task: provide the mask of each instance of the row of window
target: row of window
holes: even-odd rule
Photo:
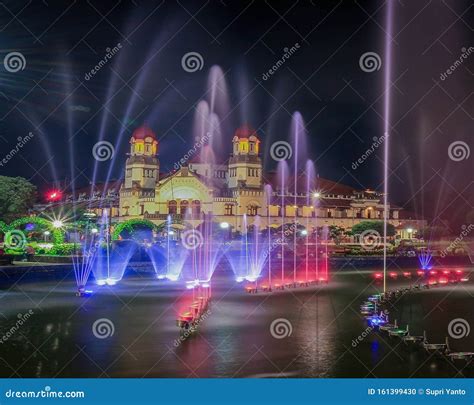
[[[142,176],[145,178],[154,178],[155,176],[155,170],[153,169],[143,169]],[[132,177],[132,169],[127,169],[126,172],[126,177]]]
[[[258,177],[259,175],[259,170],[255,168],[248,168],[247,171],[247,175],[250,177]]]
[[[201,204],[199,200],[193,200],[190,205],[188,200],[182,200],[179,205],[181,215],[182,214],[190,213],[193,215],[199,215],[201,212]],[[178,203],[174,200],[170,200],[168,203],[168,214],[173,215],[178,213]]]

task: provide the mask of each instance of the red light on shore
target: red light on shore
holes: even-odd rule
[[[374,276],[375,279],[381,279],[383,278],[383,274],[381,273],[375,273]]]
[[[62,199],[62,192],[58,190],[52,190],[48,192],[46,196],[48,201],[58,201]]]
[[[418,276],[424,276],[425,274],[426,273],[422,270],[418,270],[417,273]]]
[[[389,275],[391,278],[397,278],[397,273],[395,272],[390,272]]]

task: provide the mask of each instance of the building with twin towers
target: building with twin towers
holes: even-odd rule
[[[236,130],[231,140],[233,146],[231,155],[224,162],[217,164],[201,161],[199,152],[190,160],[171,173],[160,173],[159,146],[156,134],[145,124],[134,131],[130,140],[130,152],[126,162],[124,180],[120,187],[119,208],[115,220],[146,219],[158,225],[168,220],[177,225],[187,222],[193,226],[198,226],[206,215],[212,215],[213,220],[241,233],[245,224],[252,225],[257,217],[262,228],[269,226],[279,228],[283,224],[297,223],[311,231],[325,225],[335,225],[348,229],[358,222],[373,219],[383,219],[383,195],[371,190],[360,190],[322,178],[316,177],[313,190],[309,190],[304,173],[296,180],[296,194],[294,177],[288,180],[288,186],[283,192],[275,173],[264,173],[261,152],[261,141],[256,131],[246,124]],[[389,220],[397,229],[402,237],[405,229],[418,227],[420,221],[413,219],[399,207],[389,205]]]

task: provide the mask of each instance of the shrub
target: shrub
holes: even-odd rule
[[[74,253],[75,251],[79,251],[80,249],[80,244],[74,243],[60,243],[62,244],[57,244],[53,246],[49,252],[49,254],[54,255],[58,255],[62,256],[75,254]]]

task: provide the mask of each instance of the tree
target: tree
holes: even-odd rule
[[[339,226],[334,225],[330,225],[329,228],[329,237],[334,241],[336,245],[339,245],[344,234],[344,228]]]
[[[351,232],[352,235],[359,235],[365,232],[373,231],[377,232],[382,237],[384,233],[384,225],[383,221],[362,221],[352,227]],[[395,236],[396,232],[394,225],[387,223],[387,237]]]
[[[20,177],[14,177],[0,176],[0,219],[8,223],[27,214],[29,209],[33,206],[36,198],[36,187],[24,178]]]

